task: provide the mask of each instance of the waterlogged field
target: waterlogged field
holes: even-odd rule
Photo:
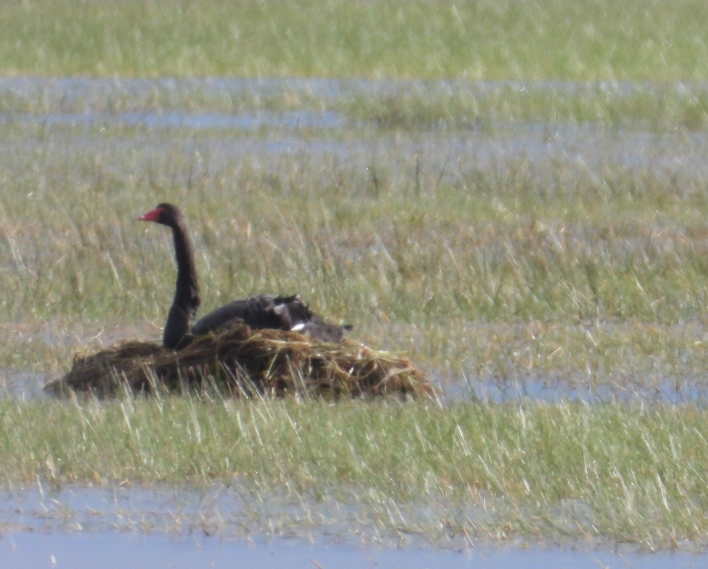
[[[704,456],[707,264],[705,133],[679,127],[660,131],[597,124],[497,121],[481,128],[444,120],[435,127],[401,128],[322,107],[296,108],[310,123],[290,122],[290,109],[204,110],[175,103],[156,110],[143,108],[138,122],[107,107],[8,111],[2,121],[1,273],[3,291],[0,359],[6,392],[27,397],[2,401],[1,482],[9,490],[35,486],[53,492],[90,485],[170,485],[191,496],[197,487],[239,504],[235,511],[202,511],[183,526],[164,512],[143,531],[185,531],[199,525],[209,535],[305,535],[310,532],[380,543],[431,543],[460,548],[473,542],[631,544],[648,549],[704,547]],[[355,325],[352,337],[376,348],[408,352],[438,387],[439,401],[328,404],[314,401],[235,402],[203,394],[186,399],[57,402],[35,398],[41,383],[68,370],[73,357],[125,339],[158,340],[173,291],[175,273],[170,235],[163,227],[142,225],[136,217],[165,199],[179,204],[187,214],[196,244],[205,311],[233,298],[261,291],[299,291],[323,314]],[[113,81],[48,82],[21,80],[11,84],[15,100],[59,100],[67,87],[95,101],[132,97],[135,114],[144,82]],[[100,514],[88,520],[78,507],[51,511],[42,523],[58,528],[136,527],[147,511]],[[293,82],[278,87],[339,103],[346,84]],[[223,90],[272,93],[273,84],[234,82],[220,85]],[[148,86],[190,94],[196,83],[157,82]],[[13,527],[32,527],[37,518],[10,520]],[[233,117],[261,122],[234,127]],[[395,95],[396,83],[376,84]]]
[[[138,223],[137,216],[163,200],[175,202],[186,211],[196,241],[205,312],[231,299],[260,291],[298,291],[323,314],[355,325],[355,338],[382,348],[412,352],[439,383],[485,394],[480,385],[502,391],[532,380],[549,395],[567,388],[589,394],[657,394],[680,400],[703,395],[706,358],[704,315],[707,290],[705,156],[708,139],[702,130],[649,131],[593,124],[495,122],[489,127],[463,128],[453,121],[434,128],[385,128],[375,119],[361,120],[339,112],[300,107],[303,126],[284,111],[202,112],[175,104],[162,109],[139,103],[147,92],[207,93],[209,84],[114,81],[45,82],[22,80],[5,84],[16,100],[91,100],[95,110],[6,113],[2,125],[2,270],[4,324],[0,363],[4,369],[59,374],[69,366],[74,354],[128,338],[158,338],[174,288],[172,241],[164,228]],[[286,85],[221,83],[221,95],[307,92],[337,105],[346,86],[335,82],[292,82]],[[133,121],[100,105],[120,97],[131,100]],[[250,116],[256,124],[238,129],[227,118]],[[377,84],[395,97],[395,83]],[[404,83],[397,92],[404,98],[411,92]]]
[[[7,493],[0,509],[3,527],[57,530],[124,530],[243,538],[273,536],[388,544],[434,544],[459,549],[482,543],[629,545],[644,550],[703,550],[706,545],[705,453],[708,271],[708,98],[702,2],[553,2],[538,3],[322,2],[276,3],[84,2],[7,2],[0,11],[0,248],[0,420],[0,483]],[[234,401],[204,393],[182,398],[59,401],[42,399],[41,385],[67,371],[74,357],[126,339],[158,340],[174,288],[173,248],[166,228],[139,223],[136,217],[164,200],[181,205],[195,238],[204,312],[234,298],[258,292],[299,292],[323,315],[355,325],[351,337],[375,348],[406,352],[427,372],[439,392],[435,401]],[[97,508],[92,486],[113,497]]]
[[[651,549],[684,545],[706,546],[706,411],[690,407],[642,408],[638,406],[570,404],[491,405],[460,403],[454,405],[344,402],[333,407],[313,401],[238,402],[203,398],[171,398],[144,401],[125,400],[108,404],[46,401],[21,405],[7,400],[0,404],[3,438],[0,452],[2,481],[9,486],[42,483],[48,491],[74,483],[121,486],[137,480],[147,484],[195,485],[201,495],[219,494],[223,497],[184,517],[170,511],[137,518],[131,510],[109,521],[81,510],[60,513],[55,506],[45,519],[48,529],[114,528],[127,529],[220,532],[225,536],[268,533],[291,536],[318,530],[341,539],[404,544],[425,542],[465,548],[471,539],[511,543],[528,540],[563,544],[586,540],[603,546],[612,541],[638,543]],[[184,501],[196,499],[183,490]]]

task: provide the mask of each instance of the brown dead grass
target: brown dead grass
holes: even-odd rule
[[[404,356],[375,351],[350,339],[337,344],[317,342],[297,333],[277,330],[253,330],[240,324],[217,334],[199,338],[180,352],[173,352],[156,343],[146,342],[126,342],[88,356],[75,356],[72,368],[63,378],[50,383],[44,388],[48,393],[63,396],[76,392],[90,392],[101,398],[112,397],[124,390],[134,393],[182,393],[191,389],[213,389],[237,396],[263,396],[293,394],[308,396],[431,396],[434,392],[422,371]]]

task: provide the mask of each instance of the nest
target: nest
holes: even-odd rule
[[[72,368],[63,378],[50,383],[44,388],[48,393],[63,396],[76,392],[89,392],[101,398],[112,397],[124,391],[136,393],[182,393],[190,389],[213,389],[237,396],[259,396],[294,394],[308,396],[357,397],[369,395],[432,396],[433,389],[421,371],[407,358],[376,351],[348,339],[336,344],[318,342],[294,332],[275,330],[253,330],[244,325],[237,325],[214,335],[202,336],[181,351],[173,352],[156,343],[127,342],[88,356],[75,356]]]

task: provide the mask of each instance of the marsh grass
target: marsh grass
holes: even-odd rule
[[[613,83],[519,82],[493,84],[416,82],[396,93],[376,96],[363,94],[347,97],[343,102],[334,105],[352,119],[371,122],[381,128],[413,130],[427,129],[442,130],[467,130],[471,129],[492,130],[508,122],[550,125],[580,123],[630,130],[649,130],[661,132],[677,129],[688,131],[703,131],[708,120],[708,94],[700,86]]]
[[[461,82],[416,81],[394,95],[359,90],[334,101],[314,91],[289,88],[270,94],[156,87],[135,94],[119,85],[89,100],[43,91],[3,91],[0,154],[0,367],[61,374],[74,356],[126,339],[157,339],[173,292],[174,272],[170,239],[164,228],[141,226],[134,218],[163,200],[177,203],[186,211],[195,240],[206,311],[235,297],[263,291],[300,292],[322,314],[355,324],[356,337],[375,347],[401,349],[443,378],[499,381],[527,378],[659,391],[668,379],[680,394],[689,380],[706,384],[707,212],[704,132],[708,107],[700,83],[707,78],[706,4],[695,0],[459,3],[433,2],[131,2],[59,0],[0,4],[0,68],[4,75],[134,77],[313,77],[457,79]],[[243,485],[257,500],[272,496],[314,505],[333,499],[366,507],[364,520],[399,533],[561,541],[604,539],[652,548],[706,543],[706,416],[698,405],[543,403],[516,404],[356,402],[332,406],[309,400],[237,402],[204,392],[179,398],[124,398],[110,403],[0,400],[0,482],[4,486],[88,484]],[[272,151],[284,132],[263,130],[248,139],[242,133],[117,127],[99,121],[87,127],[57,127],[41,120],[46,113],[192,112],[311,109],[341,111],[352,120],[352,130],[323,133],[296,129],[284,133],[290,148]],[[580,150],[570,144],[553,155],[535,152],[578,125],[587,126]],[[621,158],[622,139],[633,131],[648,141],[637,157]],[[514,145],[535,128],[543,135],[520,151]],[[495,154],[494,145],[515,149]]]
[[[185,210],[196,243],[205,312],[236,297],[264,291],[300,292],[320,314],[355,325],[354,337],[375,348],[412,352],[426,361],[418,363],[456,378],[465,373],[502,381],[531,374],[610,384],[616,381],[649,385],[673,377],[701,379],[706,359],[703,332],[707,286],[705,217],[708,209],[703,173],[680,165],[701,152],[700,138],[661,135],[647,149],[654,159],[631,167],[612,157],[623,137],[598,136],[596,148],[581,161],[559,154],[532,160],[519,155],[471,154],[477,144],[505,147],[507,135],[479,135],[469,143],[432,134],[391,135],[362,130],[358,139],[297,134],[294,153],[271,155],[269,132],[242,143],[223,132],[219,137],[181,131],[68,129],[51,127],[25,132],[9,126],[0,160],[4,175],[0,200],[0,305],[6,320],[0,358],[3,367],[60,373],[68,369],[74,354],[107,347],[117,340],[157,340],[174,288],[173,248],[167,230],[137,223],[137,216],[165,199],[177,203]],[[310,142],[331,144],[332,151],[309,151]]]
[[[546,171],[521,160],[504,172],[480,171],[472,164],[455,169],[453,182],[439,179],[440,171],[430,167],[415,184],[416,164],[409,162],[404,172],[384,162],[362,170],[333,162],[326,166],[298,155],[269,164],[240,160],[212,168],[197,144],[186,152],[177,147],[162,156],[149,156],[107,145],[82,156],[49,141],[46,155],[36,156],[35,171],[12,165],[14,184],[7,186],[2,214],[5,289],[14,293],[3,300],[12,319],[26,313],[56,317],[77,310],[90,319],[115,314],[156,317],[171,294],[173,266],[169,234],[159,228],[146,228],[135,221],[135,211],[168,195],[186,210],[198,245],[198,261],[211,306],[245,290],[298,288],[305,294],[317,290],[325,311],[362,320],[365,313],[400,322],[433,322],[440,319],[549,318],[560,315],[581,319],[602,317],[674,322],[701,315],[705,273],[703,213],[707,203],[701,181],[612,167],[599,179],[584,171]]]
[[[283,111],[302,109],[321,109],[333,100],[324,87],[320,93],[319,80],[295,79],[290,80],[235,78],[231,79],[163,78],[148,80],[141,78],[85,78],[76,80],[64,78],[9,77],[0,81],[0,109],[6,113],[34,113],[41,114],[64,113],[99,113],[109,118],[119,113],[133,112],[146,114],[164,112],[213,112],[234,113],[257,110]]]
[[[33,122],[41,124],[47,115],[77,114],[77,119],[89,117],[103,128],[110,127],[111,120],[124,112],[147,121],[163,113],[213,113],[224,115],[269,113],[275,117],[291,111],[338,112],[349,120],[348,127],[354,131],[366,126],[384,130],[426,131],[494,131],[507,125],[522,123],[549,128],[581,124],[627,131],[696,132],[705,130],[708,119],[708,93],[702,83],[659,83],[536,81],[394,81],[293,79],[281,81],[252,79],[196,80],[192,78],[149,81],[138,79],[85,79],[70,88],[60,82],[28,78],[14,83],[8,78],[0,91],[0,109],[6,113],[6,121],[24,129]]]
[[[373,1],[249,1],[230,4],[209,0],[194,4],[176,0],[121,2],[115,0],[81,2],[43,0],[36,2],[6,1],[0,9],[0,63],[4,75],[85,76],[133,76],[344,77],[514,79],[631,80],[638,81],[705,80],[708,75],[707,48],[702,22],[708,17],[705,4],[695,0],[660,0],[649,3],[578,0],[570,3],[561,0],[521,3],[513,1],[464,3],[397,0],[384,3]]]
[[[82,2],[40,0],[32,3],[13,1],[0,6],[0,72],[3,76],[108,78],[98,93],[85,97],[9,87],[0,92],[0,109],[7,113],[96,112],[160,112],[174,110],[237,112],[260,110],[328,109],[341,111],[352,120],[395,129],[493,129],[499,122],[588,123],[635,129],[703,131],[708,121],[708,97],[704,85],[708,72],[708,44],[701,24],[708,9],[698,0],[659,0],[648,3],[602,0],[454,3],[446,0],[344,1],[275,1],[250,0],[232,5],[210,0],[194,5],[178,0],[120,2],[116,0]],[[263,78],[314,78],[312,85],[260,90],[255,84]],[[326,87],[318,93],[318,78],[353,79],[343,99],[335,102]],[[161,78],[161,85],[135,90],[122,85],[122,78]],[[195,84],[194,78],[247,78],[234,90],[214,79],[206,90]],[[390,92],[390,80],[412,80],[400,92]]]
[[[674,547],[687,540],[703,545],[706,528],[706,412],[693,407],[560,404],[496,405],[458,404],[443,408],[431,403],[342,403],[335,407],[312,401],[270,401],[245,403],[220,398],[166,398],[147,400],[127,398],[107,404],[92,402],[1,402],[0,479],[6,488],[36,482],[55,487],[75,483],[160,483],[211,486],[215,480],[232,481],[257,494],[271,487],[290,501],[299,498],[313,504],[333,496],[357,500],[371,514],[401,503],[404,512],[415,512],[409,505],[429,502],[447,504],[444,534],[508,539],[543,536],[558,543],[576,539],[609,539],[649,548]],[[379,525],[405,524],[402,530],[428,525],[423,509],[416,514],[380,517]]]

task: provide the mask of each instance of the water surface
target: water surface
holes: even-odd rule
[[[159,568],[184,569],[247,567],[251,569],[397,569],[451,569],[455,568],[484,569],[515,569],[521,567],[528,569],[659,569],[670,568],[679,569],[706,566],[708,555],[659,553],[653,554],[621,553],[536,548],[522,549],[504,549],[472,548],[459,552],[425,549],[377,549],[347,546],[325,545],[280,541],[245,543],[226,542],[201,536],[178,538],[168,536],[106,533],[91,534],[81,533],[43,535],[38,533],[12,532],[0,539],[0,567],[85,569],[99,566],[103,569],[155,569]]]

